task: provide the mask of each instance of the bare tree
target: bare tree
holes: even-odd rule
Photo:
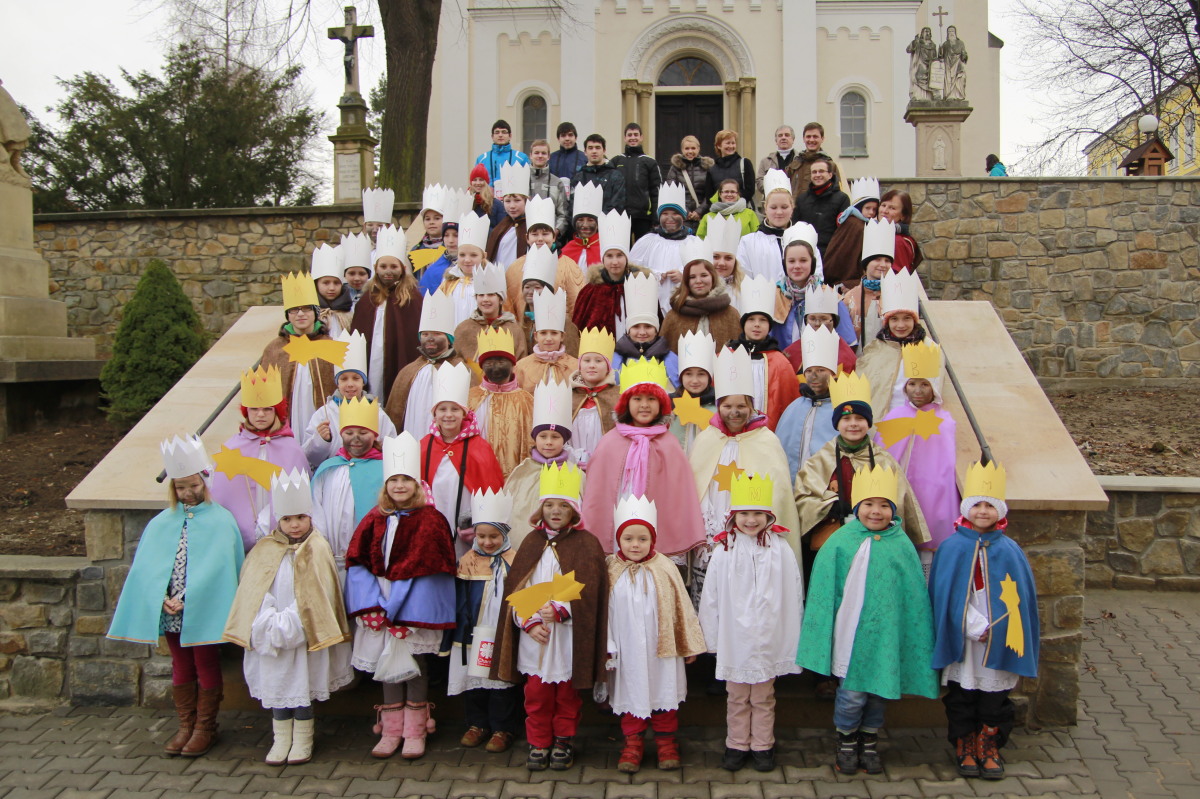
[[[1023,156],[1023,172],[1040,173],[1077,161],[1080,148],[1097,137],[1107,137],[1115,147],[1128,148],[1136,144],[1125,130],[1113,127],[1128,116],[1151,113],[1160,118],[1160,135],[1165,139],[1184,123],[1186,106],[1200,103],[1200,20],[1197,0],[1021,0],[1022,14],[1026,17],[1028,52],[1037,53],[1030,83],[1039,96],[1051,98],[1053,106],[1048,109],[1046,139]]]

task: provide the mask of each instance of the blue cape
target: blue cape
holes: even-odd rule
[[[322,463],[313,475],[312,480],[314,484],[322,473],[340,466],[350,466],[350,479],[354,502],[355,525],[357,526],[371,509],[378,504],[379,493],[384,483],[382,465],[382,460],[361,458],[347,459],[340,455],[335,455]]]

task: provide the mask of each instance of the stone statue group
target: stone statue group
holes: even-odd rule
[[[965,65],[968,55],[964,42],[958,38],[956,26],[951,25],[946,30],[946,41],[939,46],[933,39],[931,28],[925,26],[907,47],[906,51],[910,56],[910,98],[917,101],[946,100],[965,101],[965,86],[966,82]]]

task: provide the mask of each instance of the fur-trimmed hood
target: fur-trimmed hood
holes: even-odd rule
[[[671,164],[678,169],[682,170],[685,169],[686,165],[681,153],[676,153],[671,158]],[[702,169],[706,171],[715,164],[714,159],[706,156],[700,156],[698,160]]]
[[[597,263],[588,267],[586,278],[588,284],[596,284],[598,285],[603,283],[601,273],[604,268],[602,263]],[[628,262],[627,268],[628,274],[644,274],[653,276],[653,272],[649,268]]]

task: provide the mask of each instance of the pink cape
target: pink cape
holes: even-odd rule
[[[235,449],[245,456],[259,459],[260,448],[265,447],[265,460],[282,468],[286,473],[298,469],[306,474],[310,473],[307,458],[295,437],[291,435],[277,435],[281,432],[290,432],[290,427],[285,427],[267,440],[242,428],[223,445]],[[256,542],[256,512],[251,502],[251,496],[257,494],[258,485],[245,476],[230,478],[219,472],[215,472],[212,477],[211,490],[214,501],[231,512],[237,522],[247,552]],[[263,495],[269,505],[269,490]]]
[[[689,462],[677,439],[668,431],[650,440],[647,473],[646,496],[656,504],[658,518],[656,550],[668,556],[684,553],[706,542],[705,531]],[[607,554],[614,553],[614,510],[617,504],[627,455],[632,442],[614,429],[603,436],[589,462],[582,506],[583,525],[598,538]]]
[[[919,505],[926,518],[931,538],[930,542],[917,548],[936,550],[940,543],[954,534],[956,520],[960,514],[960,498],[956,482],[956,423],[949,413],[937,403],[930,403],[921,410],[935,411],[941,422],[939,432],[925,439],[912,435],[897,442],[887,450],[905,470],[906,475]],[[918,410],[906,402],[887,414],[886,419],[914,418]],[[882,447],[882,441],[877,432],[874,440]],[[906,454],[912,447],[911,455]]]

